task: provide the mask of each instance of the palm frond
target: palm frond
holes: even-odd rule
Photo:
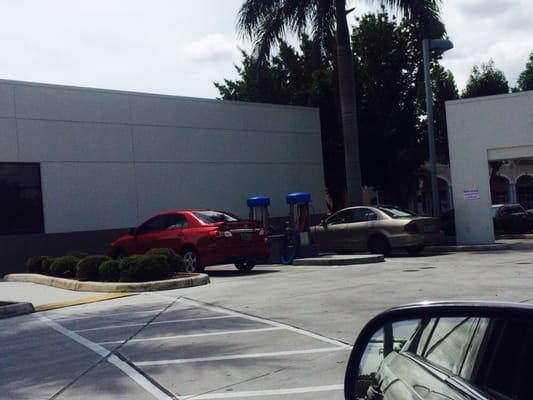
[[[441,0],[370,0],[369,2],[374,4],[378,3],[387,5],[393,9],[393,10],[402,12],[408,18],[420,24],[423,34],[429,38],[440,38],[444,36],[446,32],[445,27],[441,19],[440,12]]]
[[[325,53],[328,46],[335,35],[335,10],[333,0],[317,0],[315,8],[312,18],[313,36],[314,42],[318,45],[321,51]]]
[[[300,35],[306,32],[307,29],[312,21],[312,17],[317,9],[316,3],[320,0],[246,0],[240,10],[239,13],[237,26],[239,31],[253,41],[256,55],[258,61],[266,59],[270,54],[271,48],[280,42],[289,31]]]

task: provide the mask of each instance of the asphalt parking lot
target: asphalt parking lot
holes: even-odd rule
[[[12,399],[262,399],[343,399],[342,384],[350,347],[365,322],[376,313],[397,304],[430,299],[472,299],[526,301],[533,299],[533,248],[523,246],[512,251],[456,254],[420,257],[392,257],[384,263],[349,267],[304,267],[264,266],[244,276],[229,267],[211,269],[212,285],[201,287],[140,295],[0,320],[0,341],[2,349],[0,360],[0,397]]]

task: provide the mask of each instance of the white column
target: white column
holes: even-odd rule
[[[516,184],[514,183],[510,183],[509,186],[509,202],[512,203],[516,203],[518,202],[518,198],[516,188]]]

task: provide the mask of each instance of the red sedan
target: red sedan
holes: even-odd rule
[[[233,262],[240,271],[249,271],[255,266],[256,262],[267,259],[269,255],[269,248],[264,229],[260,222],[239,220],[236,216],[229,213],[209,210],[177,210],[159,214],[149,219],[138,227],[130,230],[129,234],[118,239],[111,244],[111,255],[117,258],[137,254],[143,254],[153,248],[170,248],[183,257],[186,272],[195,272],[202,271],[206,266]]]

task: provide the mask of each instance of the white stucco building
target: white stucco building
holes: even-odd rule
[[[457,242],[461,244],[478,244],[493,243],[494,237],[491,209],[491,203],[500,201],[519,202],[522,195],[526,206],[529,202],[531,180],[526,169],[522,175],[512,171],[518,171],[517,166],[528,166],[533,158],[533,91],[526,92],[453,101],[446,103],[451,173],[451,180],[453,184],[453,200],[455,211]],[[495,198],[496,191],[491,192],[489,173],[489,161],[506,160],[500,172],[500,176],[516,186],[509,186],[507,197]]]
[[[15,246],[27,255],[54,252],[52,243],[70,241],[77,248],[88,248],[82,244],[100,242],[104,244],[121,229],[134,226],[155,213],[175,208],[210,208],[227,210],[245,216],[247,196],[262,194],[272,197],[271,213],[274,217],[287,215],[288,209],[284,200],[286,194],[295,191],[311,192],[315,213],[325,212],[324,182],[319,114],[317,109],[167,96],[9,81],[0,81],[0,201],[3,200],[0,245],[4,253],[15,252]],[[28,234],[33,234],[34,252],[20,243],[28,241]]]

